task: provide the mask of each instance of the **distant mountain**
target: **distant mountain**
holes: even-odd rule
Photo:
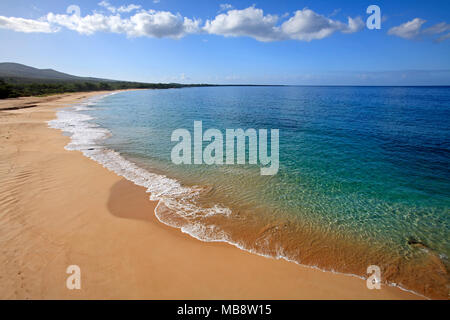
[[[217,86],[208,84],[190,84],[168,83],[146,83],[123,81],[112,80],[88,77],[80,77],[56,71],[52,69],[39,69],[16,63],[0,63],[0,99],[15,98],[25,96],[38,96],[70,92],[81,92],[104,91],[131,89],[164,89],[194,87],[198,87]]]
[[[111,80],[87,77],[80,77],[64,73],[51,69],[39,69],[32,67],[16,63],[0,63],[0,79],[3,79],[15,82],[17,81],[24,82],[40,82],[47,81],[45,82],[62,81],[91,81],[95,82],[100,81],[113,81]]]

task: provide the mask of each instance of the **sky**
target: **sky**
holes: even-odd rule
[[[279,0],[275,1],[187,0],[38,0],[1,0],[0,5],[0,62],[16,62],[39,68],[49,68],[76,75],[145,82],[211,83],[224,84],[350,85],[450,85],[450,0],[417,1],[413,0],[372,0],[368,1],[348,0]],[[380,29],[369,29],[367,7],[377,5],[381,11]]]

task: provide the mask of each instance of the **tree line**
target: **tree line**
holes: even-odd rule
[[[105,91],[127,89],[164,89],[190,87],[211,86],[213,85],[201,84],[193,84],[187,85],[183,84],[171,83],[166,84],[160,83],[142,83],[136,82],[114,81],[69,81],[35,82],[16,82],[18,81],[11,82],[0,79],[0,99],[13,98],[28,96],[39,96],[63,93],[75,92]]]

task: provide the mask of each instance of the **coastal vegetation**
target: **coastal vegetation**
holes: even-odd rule
[[[81,92],[102,91],[126,89],[164,89],[190,87],[209,86],[211,85],[199,84],[188,84],[190,85],[174,83],[147,83],[116,81],[37,81],[34,79],[30,81],[26,79],[21,80],[13,79],[0,79],[0,99],[13,98],[28,96],[38,96],[56,94],[70,92]]]

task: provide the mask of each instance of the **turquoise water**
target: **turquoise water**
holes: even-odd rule
[[[212,87],[128,92],[111,95],[84,107],[80,112],[91,117],[90,121],[109,131],[108,139],[96,143],[115,151],[147,171],[166,176],[188,187],[199,186],[199,194],[195,201],[199,207],[218,208],[218,215],[209,214],[186,218],[192,224],[214,227],[207,230],[209,238],[215,240],[211,233],[217,232],[226,233],[226,240],[248,250],[326,269],[364,276],[368,265],[379,264],[387,280],[430,296],[445,296],[448,292],[448,273],[450,205],[450,87]],[[194,120],[202,120],[204,129],[215,128],[224,132],[228,128],[280,129],[280,169],[276,176],[261,176],[256,165],[209,166],[205,165],[173,165],[170,160],[170,152],[175,144],[170,139],[173,129],[184,128],[192,132]],[[161,220],[168,219],[175,225],[174,213],[160,216]],[[198,233],[186,231],[204,240]]]

